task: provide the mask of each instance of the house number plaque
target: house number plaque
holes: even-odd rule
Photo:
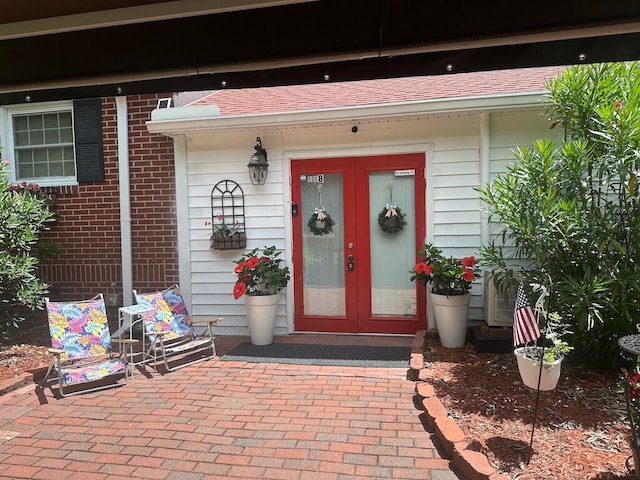
[[[300,176],[300,180],[303,182],[312,183],[318,183],[323,184],[324,182],[325,175],[323,174],[309,175],[304,175],[304,174]]]

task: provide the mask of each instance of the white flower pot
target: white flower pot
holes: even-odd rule
[[[430,291],[430,298],[434,314],[436,326],[440,340],[441,345],[446,348],[459,348],[464,347],[466,343],[468,324],[468,311],[471,298],[471,294],[450,296],[435,294]]]
[[[280,292],[274,295],[258,296],[246,295],[245,300],[250,337],[252,345],[268,345],[272,343],[274,334],[276,319],[277,308],[280,296]]]
[[[552,390],[556,387],[560,377],[561,369],[561,365],[563,358],[559,358],[551,364],[545,364],[540,370],[540,361],[529,358],[524,355],[524,351],[525,347],[520,347],[513,350],[516,357],[521,378],[523,382],[526,386],[535,390],[538,388],[538,379],[540,374],[540,390],[545,391]],[[534,347],[540,350],[540,347]]]

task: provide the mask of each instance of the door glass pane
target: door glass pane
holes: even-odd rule
[[[415,316],[417,311],[415,284],[411,282],[409,272],[413,266],[415,258],[415,176],[396,176],[394,171],[388,172],[372,172],[369,177],[369,201],[371,256],[371,304],[373,316]],[[387,205],[395,208],[396,213],[404,214],[406,223],[402,230],[392,233],[385,232],[377,221],[384,208],[391,218],[394,212],[388,212]],[[392,222],[387,222],[386,229],[392,228]]]
[[[343,188],[343,176],[340,172],[321,175],[301,175],[302,204],[300,208],[303,231],[303,294],[305,315],[334,316],[346,316],[345,293],[345,271],[343,247],[344,243]],[[309,228],[308,223],[314,213],[314,209],[322,207],[334,222],[331,232],[320,235],[315,233]],[[318,223],[316,228],[322,228],[322,224]]]

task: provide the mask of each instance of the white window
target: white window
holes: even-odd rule
[[[23,105],[3,108],[3,146],[2,155],[4,159],[9,160],[12,174],[11,180],[15,182],[32,182],[44,186],[77,185],[77,174],[74,135],[73,102],[57,102],[37,105]]]

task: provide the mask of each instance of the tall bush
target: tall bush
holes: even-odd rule
[[[24,318],[25,309],[33,310],[43,307],[43,301],[48,288],[37,276],[38,261],[36,247],[39,235],[55,217],[46,204],[44,196],[40,194],[36,185],[9,185],[7,171],[8,161],[0,162],[0,338],[6,338],[12,330],[16,329]]]
[[[557,310],[573,332],[571,343],[581,361],[593,366],[613,368],[618,365],[617,339],[625,334],[637,333],[640,322],[640,181],[640,66],[634,62],[570,67],[547,83],[549,91],[547,114],[555,127],[564,129],[562,142],[556,143],[547,139],[536,141],[532,147],[516,149],[516,161],[507,171],[479,190],[481,199],[486,203],[492,225],[497,229],[495,240],[482,248],[481,255],[487,265],[502,272],[517,264],[527,280],[553,285],[550,311]]]

